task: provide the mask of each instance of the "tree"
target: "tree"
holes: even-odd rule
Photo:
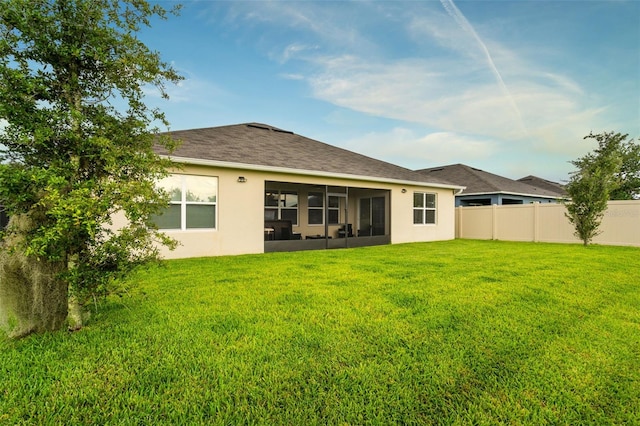
[[[599,134],[591,133],[583,139],[595,139],[598,143],[598,147],[593,152],[571,162],[577,169],[571,176],[566,188],[571,200],[567,204],[567,216],[575,228],[575,234],[586,245],[599,233],[598,229],[610,199],[631,199],[640,194],[640,148],[631,141],[626,141],[628,135],[610,132]]]
[[[156,189],[155,182],[166,175],[169,162],[153,152],[154,143],[172,150],[174,143],[169,138],[157,136],[159,125],[169,126],[162,113],[145,105],[143,97],[146,86],[156,86],[166,98],[165,84],[180,81],[177,72],[136,37],[136,33],[153,18],[165,19],[170,11],[142,0],[3,0],[0,4],[0,123],[6,123],[0,129],[0,201],[11,218],[0,248],[0,319],[14,336],[64,327],[70,300],[82,305],[113,290],[113,284],[137,266],[158,257],[158,244],[173,245],[173,241],[148,225],[149,216],[159,212],[167,203],[167,195]],[[126,216],[127,225],[117,230],[110,226],[115,214]]]
[[[633,139],[626,141],[627,135],[619,135],[620,139],[618,145],[619,154],[621,158],[621,166],[617,175],[618,187],[612,190],[610,197],[611,200],[623,200],[640,199],[640,144],[635,143]],[[618,138],[614,137],[609,139],[615,142]]]

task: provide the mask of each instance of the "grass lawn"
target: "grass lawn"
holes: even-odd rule
[[[76,333],[60,332],[13,341],[0,340],[0,424],[281,424],[286,425],[339,424],[640,424],[640,248],[458,240],[341,250],[270,254],[168,261],[164,267],[141,271],[131,279],[139,285],[129,295],[102,303],[86,328]]]

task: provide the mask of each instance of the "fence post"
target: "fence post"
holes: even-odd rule
[[[497,230],[498,232],[497,225],[497,204],[492,204],[492,240],[496,240],[497,238]]]
[[[533,221],[534,221],[533,226],[534,226],[533,233],[533,241],[538,243],[539,239],[539,210],[540,202],[534,202],[533,205],[534,210]]]

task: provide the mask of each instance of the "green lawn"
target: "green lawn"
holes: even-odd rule
[[[269,254],[170,261],[164,267],[140,272],[133,279],[139,286],[122,298],[115,297],[100,305],[85,329],[75,333],[62,332],[15,341],[0,340],[0,424],[280,424],[284,425],[339,424],[640,424],[640,248],[456,240],[447,242],[411,244],[343,250]]]

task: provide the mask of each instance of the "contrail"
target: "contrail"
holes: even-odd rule
[[[463,30],[471,34],[475,39],[481,48],[483,52],[488,64],[501,88],[506,95],[512,107],[518,118],[520,125],[526,136],[529,135],[524,123],[519,109],[514,99],[505,83],[494,62],[488,49],[471,24],[453,2],[453,0],[439,0],[447,12],[458,24]]]

